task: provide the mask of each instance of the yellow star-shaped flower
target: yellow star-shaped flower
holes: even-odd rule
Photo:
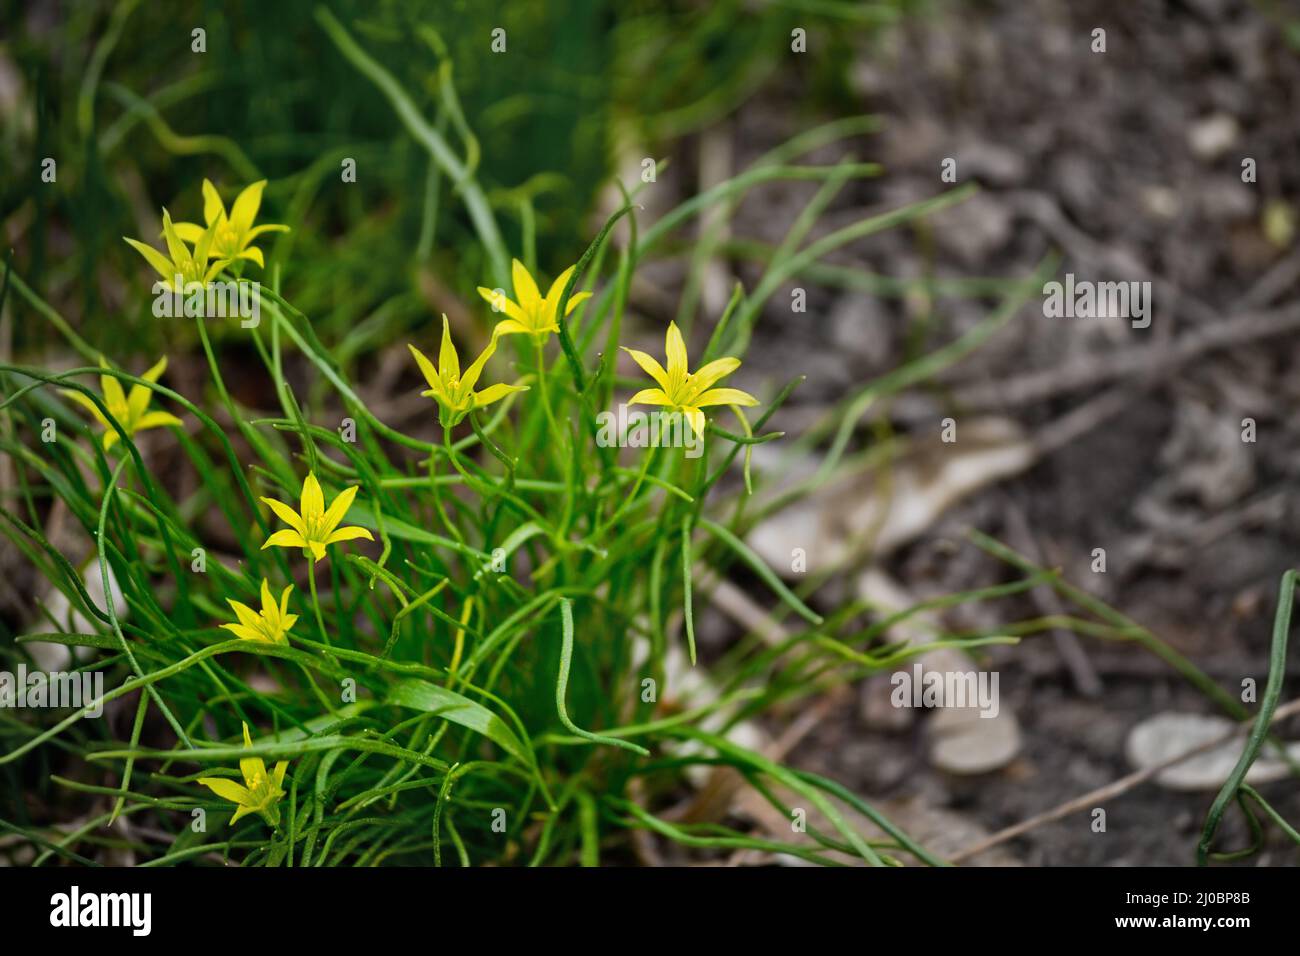
[[[575,267],[569,267],[557,277],[543,299],[535,281],[527,269],[518,259],[512,261],[512,280],[517,301],[510,300],[502,293],[483,287],[478,287],[479,294],[492,305],[495,310],[505,312],[508,317],[497,324],[492,335],[519,334],[525,333],[541,338],[559,330],[556,318],[560,297]],[[591,292],[574,292],[568,301],[565,312],[566,317],[583,301],[591,296]]]
[[[183,424],[179,418],[166,412],[147,411],[152,391],[143,385],[133,385],[128,395],[124,393],[118,378],[102,375],[100,379],[105,406],[129,437],[143,430],[165,426],[179,426]],[[87,408],[98,422],[106,429],[102,439],[105,452],[119,440],[119,435],[93,401],[81,392],[63,389],[65,395]],[[163,357],[141,377],[148,381],[156,382],[166,368],[167,360]],[[100,365],[105,368],[110,367],[101,355]]]
[[[210,257],[217,230],[216,224],[192,236],[194,251],[189,249],[173,224],[165,208],[163,212],[163,235],[168,251],[166,256],[152,247],[134,239],[123,237],[125,241],[138,251],[159,274],[163,285],[172,291],[184,293],[186,285],[193,283],[207,284],[229,264],[232,259],[220,258],[209,266],[207,262]]]
[[[292,583],[284,589],[278,605],[273,596],[268,582],[264,579],[261,585],[262,610],[258,613],[246,605],[232,599],[226,599],[238,617],[238,623],[227,623],[219,626],[247,640],[271,643],[288,644],[288,631],[298,619],[297,615],[288,613],[288,597],[293,588]]]
[[[240,768],[244,781],[244,785],[223,777],[210,777],[198,778],[197,782],[210,789],[219,796],[236,804],[236,812],[230,821],[232,825],[249,813],[258,813],[273,827],[279,824],[278,800],[286,793],[281,787],[289,761],[278,761],[272,773],[268,774],[264,761],[258,757],[240,759]],[[244,746],[251,749],[252,743],[246,722],[243,728]]]
[[[289,226],[278,224],[253,225],[267,181],[261,180],[246,187],[236,199],[228,216],[221,198],[212,183],[205,178],[202,188],[204,199],[204,218],[208,230],[213,230],[214,234],[207,251],[208,257],[232,261],[238,259],[253,261],[260,267],[265,267],[262,252],[250,244],[259,236],[268,232],[288,232]],[[177,234],[186,241],[197,243],[207,230],[193,223],[178,223],[175,227]]]
[[[291,526],[271,535],[263,545],[263,549],[274,546],[302,548],[305,555],[317,562],[325,557],[327,547],[334,543],[361,538],[373,541],[370,531],[359,526],[338,527],[348,510],[358,490],[358,485],[343,489],[326,511],[321,487],[314,474],[309,472],[304,482],[301,494],[301,512],[295,512],[292,507],[275,499],[263,496],[260,500],[267,504],[278,517]]]
[[[443,332],[437,367],[413,345],[407,344],[430,388],[420,394],[436,399],[440,407],[440,422],[445,427],[453,427],[471,410],[491,404],[514,392],[527,390],[526,386],[497,383],[475,393],[474,389],[485,365],[496,349],[496,332],[483,352],[462,374],[458,354],[450,335],[448,319],[443,315]]]
[[[665,344],[667,363],[666,371],[650,354],[635,349],[623,348],[656,383],[659,387],[640,390],[629,399],[629,404],[645,404],[663,406],[685,415],[697,435],[703,436],[705,425],[704,407],[722,405],[750,407],[759,404],[756,398],[740,389],[730,388],[711,388],[714,384],[737,369],[741,363],[736,357],[725,357],[710,362],[693,373],[688,373],[688,356],[683,338],[674,321],[668,327]]]

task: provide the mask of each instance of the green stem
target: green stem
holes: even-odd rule
[[[317,562],[313,559],[309,571],[310,593],[317,624],[323,640],[327,647],[332,647],[330,640],[323,621],[323,617],[319,600],[316,581],[315,569]]]

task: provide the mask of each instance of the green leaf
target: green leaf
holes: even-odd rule
[[[387,701],[395,705],[428,712],[483,735],[526,764],[531,764],[527,749],[503,720],[483,706],[460,694],[419,679],[409,679],[396,683],[387,695]]]

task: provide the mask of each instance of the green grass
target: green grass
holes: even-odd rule
[[[828,864],[944,863],[841,783],[787,767],[731,739],[741,721],[783,722],[801,702],[940,646],[978,650],[1062,627],[1145,646],[1226,706],[1234,701],[1151,634],[986,538],[976,542],[1027,576],[926,605],[1005,600],[1046,581],[1080,606],[1079,618],[1018,621],[990,634],[935,633],[932,644],[897,646],[864,604],[829,602],[823,575],[789,587],[744,541],[755,521],[851,469],[861,427],[880,403],[961,360],[1009,322],[1043,279],[920,282],[929,297],[978,296],[991,302],[988,317],[968,332],[846,395],[806,435],[784,436],[771,423],[804,378],[769,383],[745,419],[713,408],[703,454],[599,446],[595,416],[647,383],[622,354],[631,284],[649,265],[680,258],[688,269],[678,313],[694,367],[722,356],[744,357],[764,305],[794,280],[897,296],[917,286],[825,261],[837,251],[885,230],[908,226],[972,194],[967,186],[828,232],[813,229],[841,189],[882,171],[851,156],[852,144],[877,121],[860,115],[814,126],[651,222],[642,222],[645,182],[621,183],[625,205],[591,236],[535,189],[546,168],[509,170],[530,155],[474,128],[481,115],[513,115],[507,104],[485,105],[436,30],[421,38],[440,58],[432,91],[381,52],[402,39],[396,25],[316,10],[309,26],[333,46],[350,95],[329,128],[345,127],[362,101],[372,142],[336,141],[316,157],[295,153],[288,91],[252,111],[279,120],[271,144],[175,129],[162,115],[182,103],[212,103],[213,129],[235,129],[237,106],[215,97],[222,75],[191,74],[142,97],[101,73],[117,43],[137,44],[126,2],[101,38],[73,122],[93,145],[87,179],[57,201],[91,219],[73,265],[7,264],[0,303],[17,317],[24,345],[81,355],[82,365],[0,362],[0,449],[13,476],[0,509],[3,536],[86,623],[39,608],[41,623],[0,644],[0,660],[12,670],[35,640],[83,649],[81,668],[105,672],[112,722],[70,713],[0,709],[0,828],[19,838],[0,851],[23,863],[96,863],[111,849],[150,866],[226,859],[246,865],[591,865],[636,862],[636,831],[708,861],[745,849]],[[148,189],[180,219],[199,219],[198,181],[213,164],[226,194],[277,162],[261,219],[294,227],[265,247],[261,325],[247,330],[228,320],[147,320],[147,267],[105,225],[125,222],[103,182],[130,139],[147,131],[166,171]],[[402,270],[440,277],[485,331],[496,317],[471,292],[478,285],[509,288],[512,255],[552,276],[575,259],[578,267],[562,298],[593,293],[536,352],[523,336],[504,337],[481,383],[518,382],[529,387],[443,430],[433,401],[419,427],[399,429],[361,398],[382,354],[409,341],[435,357],[441,329]],[[772,64],[764,55],[713,90],[692,70],[699,53],[726,41],[726,16],[709,14],[647,89],[647,125],[667,137],[711,122]],[[306,474],[318,476],[328,501],[350,486],[359,492],[343,523],[367,528],[374,540],[337,544],[313,567],[296,551],[262,546],[283,525],[259,500],[263,495],[296,504]],[[699,772],[731,769],[784,814],[815,809],[825,823],[804,838],[755,832],[729,817],[684,823],[671,810],[694,793]],[[184,420],[138,444],[125,427],[112,451],[65,390],[79,391],[106,413],[100,375],[150,390],[152,405]],[[709,580],[730,573],[745,581],[787,636],[775,645],[737,626],[723,653],[700,653],[696,625],[713,611]],[[770,247],[724,233],[732,212],[754,188],[800,180],[819,186],[782,241]],[[252,814],[231,825],[233,806],[196,781],[228,775],[247,757],[289,762],[276,826]],[[256,607],[263,579],[277,595],[289,583],[295,621],[286,645],[230,639],[231,599]],[[699,306],[704,270],[715,253],[761,264],[761,278],[714,318]],[[750,450],[767,441],[821,459],[815,475],[779,496],[758,497],[778,476],[751,473]],[[109,319],[88,295],[78,321],[54,305],[80,277],[107,272],[129,289],[125,315]],[[150,382],[134,375],[165,350],[202,356],[203,380]],[[380,172],[377,186],[334,186],[341,157],[355,155]],[[646,12],[619,26],[620,36],[662,41],[665,28]],[[757,35],[779,37],[808,4],[788,3]],[[235,379],[261,381],[272,408],[244,403]],[[37,193],[29,249],[38,250],[50,199]],[[845,150],[843,162],[812,166],[805,157],[830,144]],[[122,607],[91,597],[87,582],[116,583]],[[413,395],[426,387],[408,360],[398,386]],[[66,516],[58,547],[46,536],[55,510]],[[692,692],[681,680],[691,666],[708,681]],[[586,136],[576,118],[563,133],[569,146]]]

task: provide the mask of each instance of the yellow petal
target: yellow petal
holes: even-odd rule
[[[68,389],[62,389],[64,395],[80,404],[88,410],[100,424],[107,428],[110,427],[108,421],[98,407],[90,397],[81,392]]]
[[[646,373],[666,392],[670,391],[668,374],[652,356],[642,351],[625,347],[620,347],[627,352]]]
[[[439,355],[438,370],[442,378],[459,379],[460,371],[458,355],[450,334],[448,318],[443,314],[443,330]]]
[[[503,292],[478,286],[477,291],[497,312],[503,312],[509,317],[521,322],[526,320],[524,313],[517,303],[507,297]]]
[[[495,334],[484,350],[471,364],[461,377],[461,388],[467,391],[472,391],[479,378],[486,363],[496,350],[497,340]]]
[[[725,357],[708,363],[691,375],[687,383],[689,392],[684,399],[689,402],[696,396],[704,392],[721,379],[735,371],[741,364],[739,358]]]
[[[531,331],[526,325],[515,319],[506,319],[497,323],[493,330],[492,337],[496,338],[503,335],[516,334],[526,334]]]
[[[535,314],[542,304],[542,300],[537,285],[525,266],[517,259],[512,259],[512,279],[516,298],[519,305],[526,314]]]
[[[760,404],[758,399],[743,390],[732,388],[719,388],[707,391],[693,400],[695,407],[703,407],[721,405],[734,405],[748,407]]]
[[[235,781],[227,778],[212,777],[197,778],[197,783],[210,789],[220,797],[238,804],[247,803],[251,798],[251,794],[246,788]]]
[[[301,508],[300,512],[305,523],[310,526],[324,514],[324,501],[321,487],[313,472],[309,472],[304,481],[301,496]]]
[[[262,602],[263,616],[267,616],[269,612],[278,612],[278,605],[273,597],[267,580],[264,578],[261,584],[260,594]]]
[[[592,293],[587,291],[573,293],[566,306],[565,311],[566,317],[573,312],[576,307],[584,301],[592,297]]]
[[[666,335],[665,343],[668,379],[678,384],[683,382],[687,373],[688,358],[684,340],[675,322],[670,322]],[[673,388],[664,389],[671,393]]]
[[[240,623],[246,627],[255,628],[259,621],[259,615],[249,607],[241,602],[228,598],[227,602],[235,612]]]
[[[249,230],[246,236],[246,242],[250,242],[265,233],[272,232],[290,232],[291,230],[289,226],[281,224],[262,224],[255,226]]]
[[[262,546],[263,550],[272,546],[285,547],[293,547],[307,549],[308,544],[303,535],[296,530],[290,529],[283,529],[272,534]]]
[[[268,505],[279,518],[301,534],[305,534],[306,529],[302,518],[288,505],[278,500],[263,496],[259,499]]]
[[[667,395],[660,388],[649,388],[637,392],[627,402],[628,405],[639,404],[644,404],[662,406],[672,404]]]
[[[257,247],[249,247],[239,253],[237,258],[255,262],[261,268],[265,268],[262,252]]]
[[[250,229],[260,207],[263,190],[267,184],[267,180],[261,180],[250,185],[244,189],[236,199],[230,213],[230,222],[238,234],[242,235]]]
[[[686,416],[697,436],[703,438],[706,424],[705,414],[698,408],[690,407],[683,407],[681,410]]]
[[[140,431],[157,427],[172,426],[184,426],[183,421],[172,414],[160,411],[154,411],[144,415],[134,423],[134,431]]]
[[[242,639],[260,642],[265,642],[266,638],[260,631],[242,624],[230,623],[226,623],[218,626],[232,632]]]
[[[140,253],[162,278],[169,287],[173,284],[175,277],[180,271],[169,259],[156,249],[134,239],[123,237],[125,241]]]
[[[474,407],[483,407],[493,403],[513,393],[528,390],[526,386],[513,385],[502,383],[496,383],[478,392],[473,394]]]
[[[103,375],[101,379],[101,389],[110,412],[121,419],[123,413],[129,408],[127,401],[119,380],[115,376]],[[101,357],[101,365],[106,368],[110,367]]]
[[[197,244],[204,232],[204,227],[193,223],[184,222],[180,223],[175,223],[173,227],[176,235],[183,241],[192,244]]]
[[[140,384],[134,384],[131,389],[127,399],[128,415],[133,421],[140,419],[143,415],[150,401],[151,391],[147,386]],[[167,365],[165,356],[142,376],[146,381],[155,382]]]
[[[207,225],[211,225],[219,219],[225,217],[225,207],[215,187],[209,180],[205,178],[202,185],[202,192],[204,200],[204,220]]]
[[[346,526],[333,531],[324,542],[325,545],[356,539],[374,540],[370,531],[364,528],[356,526]],[[322,547],[321,556],[325,553]]]
[[[174,264],[181,264],[191,261],[192,257],[190,251],[176,233],[168,211],[164,208],[162,213],[163,233],[168,252]]]
[[[441,382],[436,369],[431,361],[413,345],[408,343],[408,348],[414,357],[421,372],[432,389],[436,392],[441,392]]]
[[[359,486],[354,485],[344,489],[335,499],[323,516],[320,526],[320,533],[327,537],[345,516],[353,501],[358,491]]]

